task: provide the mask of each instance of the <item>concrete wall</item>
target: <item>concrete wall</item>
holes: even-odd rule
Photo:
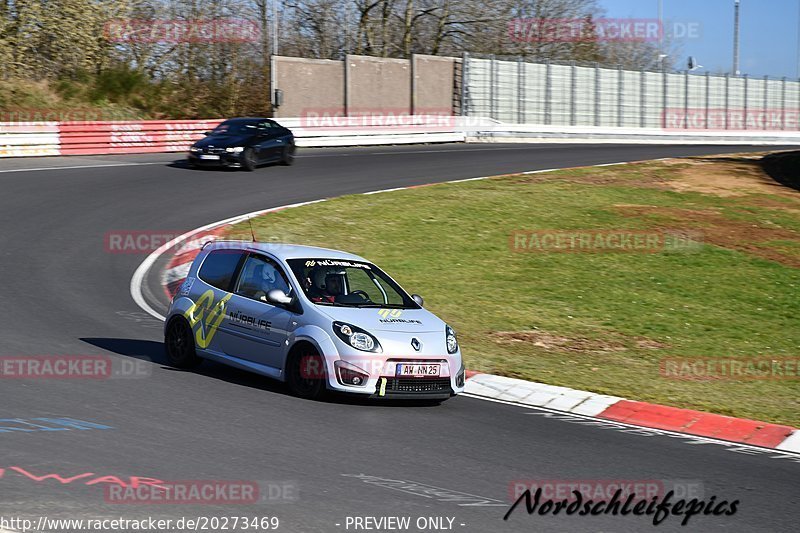
[[[459,97],[455,84],[456,68],[460,65],[460,61],[454,58],[423,55],[413,55],[414,65],[414,83],[415,95],[413,105],[416,114],[438,114],[445,110],[453,110],[454,96]]]
[[[384,110],[390,114],[405,113],[410,112],[410,90],[411,86],[409,61],[401,59],[378,58],[363,56],[347,56],[346,60],[349,87],[348,114],[358,114],[363,112],[374,113]]]
[[[344,73],[341,61],[308,59],[289,57],[273,56],[273,63],[275,85],[283,91],[283,104],[276,110],[275,117],[299,117],[314,114],[326,114],[330,115],[343,114],[345,109],[345,90]]]
[[[345,61],[317,60],[278,56],[273,56],[274,86],[283,92],[283,103],[275,112],[275,117],[336,116],[367,114],[453,114],[456,69],[460,67],[460,59],[418,55],[413,58],[414,66],[410,60],[349,55]]]

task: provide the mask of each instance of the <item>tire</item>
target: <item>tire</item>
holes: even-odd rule
[[[167,328],[165,336],[165,346],[166,356],[169,364],[175,367],[188,369],[193,368],[202,363],[203,359],[197,356],[195,346],[192,330],[187,321],[181,317],[176,317],[171,320]]]
[[[326,381],[327,377],[323,359],[319,354],[315,353],[310,354],[299,352],[292,354],[287,362],[287,383],[291,393],[295,396],[311,400],[317,400],[323,398],[327,391]],[[320,371],[309,371],[309,369],[320,369]]]
[[[241,168],[246,171],[250,172],[256,169],[256,159],[255,154],[252,148],[247,148],[243,151],[242,158]]]
[[[282,152],[280,164],[286,166],[291,166],[294,162],[295,156],[295,152],[296,148],[294,144],[289,145],[285,146]]]

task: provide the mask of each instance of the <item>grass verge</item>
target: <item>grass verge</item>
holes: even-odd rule
[[[427,307],[457,329],[468,368],[482,371],[658,403],[800,426],[800,379],[795,378],[737,379],[680,374],[681,380],[665,376],[665,361],[674,358],[703,358],[718,363],[729,360],[800,358],[800,195],[775,183],[761,171],[757,157],[751,155],[693,158],[509,176],[455,184],[446,184],[373,195],[354,195],[263,216],[252,221],[259,240],[311,244],[354,252],[378,263],[408,290],[424,295]],[[636,231],[663,236],[675,229],[703,238],[701,245],[646,253],[580,249],[569,253],[537,250],[521,253],[513,248],[515,230],[601,232]],[[228,235],[250,239],[248,224],[231,228]]]

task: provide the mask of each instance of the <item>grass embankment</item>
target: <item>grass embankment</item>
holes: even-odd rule
[[[765,176],[753,155],[661,161],[610,167],[574,169],[542,174],[509,176],[457,184],[446,184],[375,195],[357,195],[271,214],[252,221],[259,239],[318,245],[351,251],[377,262],[407,289],[425,296],[426,306],[458,330],[467,368],[630,398],[800,426],[800,380],[667,379],[659,370],[663,358],[797,358],[800,353],[800,195]],[[510,235],[517,230],[624,230],[659,231],[682,228],[702,233],[704,244],[695,250],[651,253],[515,253],[510,246]],[[249,226],[231,229],[231,235],[250,236]]]
[[[230,116],[262,115],[268,111],[268,103],[265,109],[263,84],[248,80],[234,86],[208,80],[204,81],[174,83],[168,80],[152,81],[142,72],[120,67],[106,70],[100,73],[75,73],[72,77],[47,81],[12,79],[0,81],[0,122],[41,121],[92,121],[158,119],[191,119]]]

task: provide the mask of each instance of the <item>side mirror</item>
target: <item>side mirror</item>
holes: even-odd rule
[[[416,294],[412,294],[411,296],[414,301],[420,306],[423,307],[423,299],[420,295]]]
[[[290,305],[293,299],[289,296],[279,289],[272,289],[267,294],[267,300],[272,303],[284,305]]]

